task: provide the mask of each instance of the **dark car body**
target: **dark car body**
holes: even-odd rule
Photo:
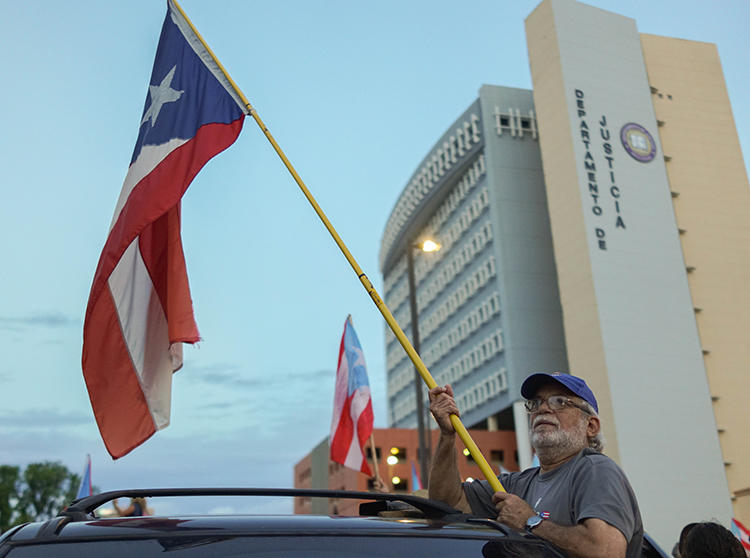
[[[494,521],[470,516],[436,502],[415,497],[352,492],[273,489],[200,489],[201,494],[277,495],[352,498],[371,501],[360,504],[360,517],[293,515],[208,516],[97,518],[92,513],[102,502],[127,495],[174,495],[177,490],[162,490],[156,491],[118,491],[84,499],[75,503],[59,516],[44,522],[26,524],[10,530],[0,538],[0,558],[16,558],[102,556],[117,558],[135,556],[144,557],[169,555],[175,558],[227,556],[279,556],[416,557],[427,556],[432,558],[464,556],[489,557],[562,557],[559,551],[538,537],[513,531]],[[643,556],[665,556],[662,552]]]

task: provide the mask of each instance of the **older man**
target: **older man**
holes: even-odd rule
[[[430,496],[464,511],[493,518],[515,529],[525,530],[549,541],[572,557],[640,557],[643,534],[643,527],[636,498],[623,472],[613,461],[601,453],[603,447],[596,399],[584,380],[571,375],[538,373],[527,377],[521,388],[529,418],[531,444],[539,458],[540,466],[517,473],[502,474],[499,478],[507,492],[493,493],[487,481],[461,482],[456,461],[455,431],[449,419],[450,414],[459,414],[450,385],[430,390],[430,408],[440,428],[441,435],[433,460],[429,485]]]

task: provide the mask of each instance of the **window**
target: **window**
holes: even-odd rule
[[[464,454],[468,463],[475,463],[475,461],[473,457],[470,452],[466,449],[464,449]]]
[[[366,449],[367,460],[372,460],[372,450],[371,446],[367,446]],[[381,448],[376,446],[376,460],[379,461],[381,460]]]
[[[491,450],[490,458],[493,464],[502,465],[504,464],[504,450]]]
[[[390,448],[389,456],[387,461],[392,465],[401,461],[405,461],[407,458],[407,453],[406,448],[402,447],[397,447],[395,446]]]
[[[393,486],[394,492],[409,492],[409,484],[408,480],[397,476],[393,476],[391,480]]]

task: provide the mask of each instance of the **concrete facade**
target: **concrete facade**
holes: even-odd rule
[[[561,315],[549,227],[536,121],[530,91],[485,85],[480,90],[478,99],[454,123],[418,167],[392,212],[381,244],[381,266],[385,280],[384,299],[408,336],[412,336],[405,251],[424,238],[434,238],[443,245],[439,253],[415,255],[416,294],[422,358],[438,384],[450,384],[455,388],[465,424],[474,425],[509,409],[519,396],[520,384],[530,370],[567,370]],[[417,425],[413,365],[391,331],[386,328],[389,422],[393,427],[413,427]],[[471,139],[470,145],[460,144],[461,134]],[[513,429],[512,419],[498,426]]]

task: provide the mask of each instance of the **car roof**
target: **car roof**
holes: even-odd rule
[[[213,488],[209,489],[142,489],[107,492],[75,501],[56,517],[44,522],[31,523],[9,530],[0,540],[0,556],[4,555],[3,547],[87,541],[164,539],[290,536],[295,537],[390,537],[460,539],[474,539],[486,541],[504,541],[506,545],[517,541],[525,546],[548,545],[536,537],[518,533],[493,520],[470,516],[440,502],[405,494],[358,492],[329,490]],[[121,497],[185,496],[205,496],[209,495],[318,497],[361,500],[359,516],[283,515],[208,515],[119,517],[97,518],[94,511],[106,503]]]
[[[46,534],[48,522],[27,524],[13,535],[14,542],[28,542],[36,540],[62,540],[100,538],[136,538],[185,535],[194,536],[228,536],[261,534],[265,536],[292,534],[296,536],[314,535],[359,536],[426,536],[476,538],[486,539],[506,536],[503,532],[482,521],[446,521],[437,519],[362,517],[300,515],[234,516],[189,516],[106,518],[86,521],[62,522],[57,518],[49,521],[56,527]]]

